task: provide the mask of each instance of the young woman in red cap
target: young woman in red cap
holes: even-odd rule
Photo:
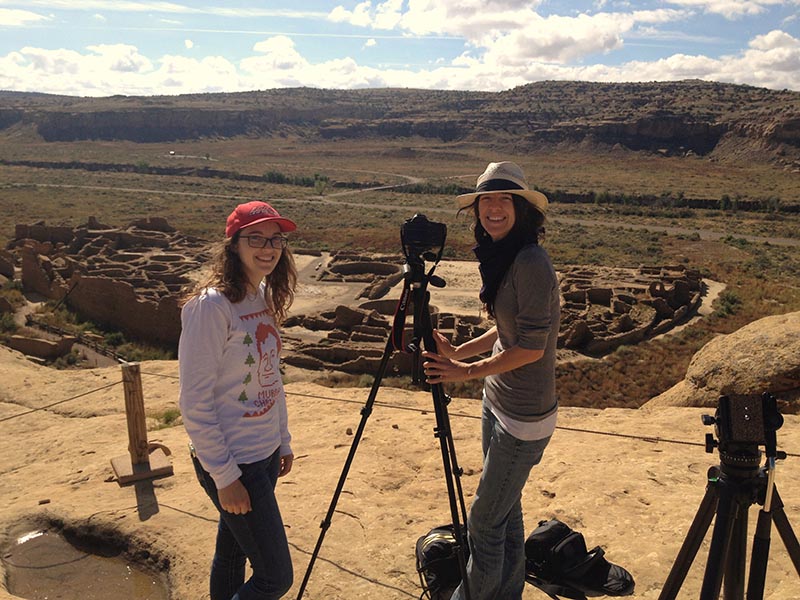
[[[184,424],[192,443],[192,456],[198,479],[220,513],[215,550],[211,568],[210,600],[269,600],[279,598],[289,591],[294,577],[286,535],[274,491],[277,478],[290,473],[293,461],[288,425],[286,399],[279,369],[281,340],[278,328],[293,300],[297,273],[286,235],[297,227],[265,202],[254,201],[237,206],[227,219],[224,242],[213,260],[211,275],[191,293],[182,310],[182,332],[179,344],[180,406]],[[245,559],[249,559],[253,575],[245,582]]]
[[[525,581],[524,528],[521,501],[522,491],[533,466],[539,463],[556,425],[555,361],[560,315],[559,289],[557,277],[547,252],[538,244],[548,200],[541,192],[529,189],[521,169],[512,162],[490,163],[477,182],[476,192],[458,196],[460,210],[469,210],[474,217],[475,251],[483,284],[479,296],[496,325],[483,335],[457,346],[435,331],[438,353],[425,352],[425,373],[430,384],[484,378],[482,428],[484,461],[482,473],[468,516],[469,561],[467,567],[470,600],[521,600]],[[463,584],[454,591],[453,600],[465,599]],[[470,363],[463,360],[487,353],[491,355]]]

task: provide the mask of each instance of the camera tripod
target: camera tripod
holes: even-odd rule
[[[434,352],[436,348],[430,316],[428,283],[441,288],[446,284],[441,278],[431,275],[436,265],[426,274],[424,261],[421,257],[407,254],[403,292],[399,301],[392,330],[388,340],[367,400],[361,411],[362,417],[356,432],[326,515],[320,526],[321,530],[296,600],[302,598],[312,570],[326,533],[330,527],[333,514],[353,460],[391,356],[395,350],[410,351],[415,354],[413,377],[413,383],[419,383],[419,363],[420,341],[424,342],[425,349]],[[458,560],[465,598],[470,599],[466,573],[465,545],[466,537],[462,523],[466,526],[466,511],[460,479],[462,472],[457,463],[453,438],[451,433],[447,405],[450,399],[444,393],[441,384],[432,384],[431,389],[436,421],[434,436],[439,439],[454,534],[456,539],[454,550]],[[413,304],[413,340],[407,345],[403,344],[403,328],[409,301]]]
[[[717,444],[720,448],[720,465],[709,469],[705,494],[660,595],[658,600],[674,600],[702,543],[714,515],[716,516],[699,600],[718,600],[724,579],[724,600],[741,600],[745,598],[745,573],[747,546],[748,512],[750,506],[757,503],[761,505],[754,534],[746,598],[750,600],[763,599],[770,545],[770,532],[773,521],[796,570],[800,577],[800,545],[784,511],[784,506],[775,484],[775,458],[786,458],[786,453],[776,451],[776,431],[784,421],[777,410],[775,399],[768,394],[764,394],[764,441],[767,459],[764,467],[759,468],[761,453],[757,444],[723,440],[724,434],[720,433],[720,443],[716,442],[710,433],[706,438],[706,450],[710,453]],[[718,432],[726,432],[726,411],[718,411],[716,420],[707,416],[702,417],[705,425],[718,424]],[[742,423],[752,420],[746,411],[742,416]],[[720,398],[720,408],[727,397]]]

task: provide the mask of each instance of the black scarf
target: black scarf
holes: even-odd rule
[[[485,304],[490,316],[494,317],[494,303],[500,286],[508,270],[514,261],[519,251],[524,247],[537,241],[536,235],[513,229],[505,237],[495,242],[489,237],[475,246],[473,250],[479,261],[479,270],[482,280],[482,285],[479,295],[480,300]]]

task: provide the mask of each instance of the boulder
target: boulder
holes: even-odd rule
[[[10,279],[13,279],[15,271],[14,268],[14,257],[9,253],[0,249],[0,274]]]
[[[12,335],[6,342],[9,347],[27,355],[49,360],[53,360],[70,353],[77,338],[70,336],[61,337],[58,341],[53,341],[39,338],[17,335]]]
[[[800,311],[759,319],[728,335],[720,335],[709,342],[694,355],[688,367],[685,379],[647,403],[645,407],[671,406],[716,407],[720,395],[739,396],[759,395],[768,391],[778,399],[782,412],[791,413],[797,412],[800,404]]]

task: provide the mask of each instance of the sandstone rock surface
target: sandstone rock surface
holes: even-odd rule
[[[719,395],[755,395],[768,392],[774,395],[783,405],[800,401],[800,311],[759,319],[732,333],[714,338],[696,353],[690,363],[684,380],[648,402],[645,406],[683,406],[706,407],[716,406]]]

